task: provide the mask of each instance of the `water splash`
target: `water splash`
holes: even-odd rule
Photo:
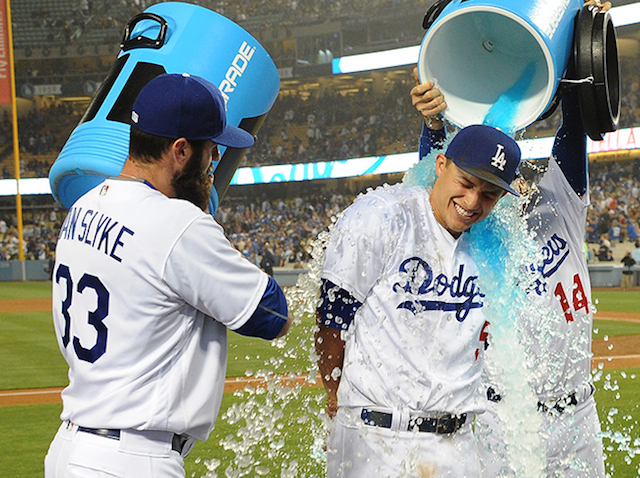
[[[542,418],[537,410],[537,396],[532,387],[532,371],[528,350],[527,336],[524,332],[521,321],[515,318],[531,314],[538,318],[541,310],[528,299],[527,292],[535,279],[535,275],[527,273],[527,268],[530,264],[540,262],[539,249],[522,213],[524,199],[506,195],[484,221],[475,225],[470,232],[471,253],[479,269],[479,285],[485,296],[485,314],[491,322],[489,344],[485,358],[487,381],[499,391],[502,399],[494,408],[502,422],[508,461],[516,476],[536,478],[543,476],[545,451],[539,433]]]
[[[264,368],[253,372],[248,370],[246,375],[263,380],[261,384],[248,386],[234,393],[233,403],[221,415],[218,420],[231,428],[233,432],[220,439],[219,446],[230,460],[208,459],[197,459],[208,468],[205,478],[237,478],[246,477],[317,478],[325,476],[326,457],[323,449],[328,421],[325,411],[325,391],[318,387],[318,371],[314,345],[315,325],[315,309],[317,303],[323,252],[329,233],[325,230],[311,244],[311,257],[308,273],[300,275],[296,286],[285,290],[290,312],[294,319],[290,332],[284,337],[271,343],[278,351],[277,357],[265,359]],[[225,469],[219,469],[224,461]]]

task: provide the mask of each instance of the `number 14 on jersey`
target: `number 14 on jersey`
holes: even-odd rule
[[[585,308],[585,314],[589,314],[589,300],[584,291],[584,288],[581,280],[579,274],[575,274],[573,278],[573,285],[571,290],[566,291],[561,282],[557,283],[554,289],[554,295],[560,304],[567,323],[574,321],[573,313]],[[569,301],[571,298],[571,304]]]

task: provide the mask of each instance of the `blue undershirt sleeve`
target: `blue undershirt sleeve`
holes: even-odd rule
[[[318,323],[337,330],[347,330],[353,321],[356,312],[362,304],[357,300],[347,291],[341,288],[329,280],[323,279],[320,290],[320,298],[321,302],[317,309],[318,317]]]
[[[269,340],[275,339],[286,323],[288,314],[288,309],[285,296],[281,288],[273,278],[269,277],[266,289],[260,302],[253,314],[245,324],[234,332],[246,336],[257,337]]]
[[[439,130],[433,130],[427,127],[425,122],[423,121],[419,147],[419,159],[421,160],[435,148],[441,148],[443,145],[446,138],[446,127]]]
[[[552,154],[572,188],[579,196],[583,196],[587,191],[588,177],[588,157],[586,147],[587,143],[585,130],[582,121],[577,88],[566,88],[563,93],[562,104],[562,111],[563,115],[562,122],[556,134]]]

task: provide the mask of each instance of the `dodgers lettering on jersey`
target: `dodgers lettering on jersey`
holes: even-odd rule
[[[409,275],[403,286],[400,282],[394,283],[393,290],[397,292],[399,288],[408,293],[417,297],[413,300],[401,302],[397,308],[410,310],[414,315],[422,312],[439,310],[447,312],[456,311],[456,319],[462,323],[467,317],[471,309],[481,308],[483,303],[474,299],[484,297],[480,292],[476,283],[477,276],[464,277],[464,264],[459,265],[458,273],[449,279],[446,274],[440,273],[435,278],[432,269],[426,261],[418,257],[413,257],[402,262],[400,272]],[[433,293],[439,298],[444,297],[452,300],[420,300],[419,297]],[[461,302],[455,299],[466,298]]]
[[[542,247],[542,261],[539,265],[531,264],[530,269],[534,274],[537,270],[540,274],[540,277],[536,279],[534,287],[534,292],[540,296],[548,292],[548,281],[559,268],[567,258],[571,252],[568,241],[564,239],[557,233],[553,233],[546,241]],[[541,239],[544,243],[544,238]]]
[[[61,228],[58,240],[73,240],[81,242],[101,251],[105,254],[118,262],[123,262],[118,252],[125,246],[126,238],[135,234],[133,230],[119,223],[103,213],[89,209],[85,210],[81,207],[74,206],[70,210]]]
[[[575,264],[575,261],[580,262],[579,258],[571,260],[577,254],[582,254],[582,250],[578,253],[572,252],[569,242],[560,237],[559,233],[553,233],[542,248],[543,261],[537,266],[533,264],[529,267],[533,273],[540,272],[535,281],[533,291],[540,297],[551,293],[560,305],[567,322],[574,322],[574,316],[571,309],[578,311],[582,309],[588,314],[590,309],[589,302],[580,274],[575,273],[573,277],[573,284],[570,291],[572,296],[570,301],[562,282],[563,277],[558,278],[560,268],[564,263]],[[555,283],[550,290],[548,282]]]
[[[345,358],[338,395],[340,407],[376,407],[384,409],[404,408],[408,410],[452,413],[481,412],[486,406],[473,382],[479,382],[488,324],[483,313],[483,296],[478,286],[478,270],[469,252],[469,245],[464,234],[456,239],[436,221],[426,189],[399,184],[374,190],[359,198],[344,213],[335,226],[326,249],[321,277],[345,289],[361,303],[346,335]]]

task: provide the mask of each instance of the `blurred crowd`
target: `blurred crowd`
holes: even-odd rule
[[[240,24],[250,18],[278,16],[280,21],[286,24],[296,25],[321,21],[335,20],[344,17],[352,18],[356,16],[360,16],[382,11],[388,7],[393,9],[422,7],[427,3],[423,0],[284,0],[242,0],[238,1],[220,0],[201,0],[196,3],[216,11]]]
[[[81,117],[72,110],[71,104],[59,103],[42,110],[34,109],[19,119],[18,133],[20,149],[20,177],[47,177],[50,168],[58,152]],[[0,178],[15,178],[15,170],[12,145],[12,125],[8,114],[6,111],[0,119]]]
[[[263,27],[268,27],[269,21],[280,26],[300,25],[348,18],[379,15],[388,10],[427,8],[425,0],[237,0],[195,0],[190,2],[213,10],[241,25],[248,20],[259,21]],[[135,15],[151,5],[171,0],[58,0],[58,8],[52,9],[45,4],[34,3],[32,7],[25,6],[29,11],[24,21],[29,21],[31,25],[42,29],[47,41],[54,42],[70,43],[96,31],[105,30],[121,35],[122,27]],[[17,17],[21,19],[21,5]]]
[[[613,253],[615,249],[622,250],[623,255],[631,251],[640,238],[640,160],[636,159],[632,161],[592,163],[590,167],[591,193],[591,205],[588,212],[586,241],[589,245],[589,256],[592,261],[611,262],[616,260]]]
[[[81,41],[86,42],[86,36],[93,33],[106,31],[108,36],[117,41],[120,40],[123,27],[131,18],[143,9],[144,0],[58,0],[54,3],[44,2],[25,2],[14,7],[14,19],[16,34],[16,46],[36,45],[43,41],[52,46],[69,44]],[[29,42],[23,45],[20,40],[25,32],[40,32],[38,36],[25,35]],[[157,2],[146,2],[150,4]]]
[[[26,212],[23,217],[23,248],[25,259],[30,260],[47,260],[53,258],[59,229],[61,224],[67,212],[53,206],[49,210],[40,210],[36,212]],[[19,256],[19,244],[16,214],[6,215],[0,215],[0,261],[7,260],[17,260]]]
[[[229,196],[224,200],[216,214],[216,219],[223,227],[232,244],[250,260],[268,271],[276,267],[301,268],[309,259],[309,243],[330,225],[333,217],[353,201],[355,195],[334,190],[328,194],[316,193],[304,196],[286,197],[276,199],[260,196],[236,198]],[[592,162],[590,166],[591,204],[588,214],[585,242],[590,262],[621,262],[622,256],[640,247],[640,159],[608,162]],[[37,212],[24,213],[24,252],[27,259],[48,259],[53,257],[57,233],[67,211],[52,204],[38,208]],[[18,234],[15,214],[0,213],[0,260],[18,259]]]
[[[301,268],[309,259],[309,243],[315,239],[320,232],[327,229],[333,216],[343,209],[353,200],[353,196],[345,196],[341,194],[332,194],[329,198],[318,195],[270,200],[263,196],[259,198],[227,201],[223,202],[216,214],[216,220],[225,228],[225,232],[231,243],[251,261],[267,270],[274,267],[286,267]]]

